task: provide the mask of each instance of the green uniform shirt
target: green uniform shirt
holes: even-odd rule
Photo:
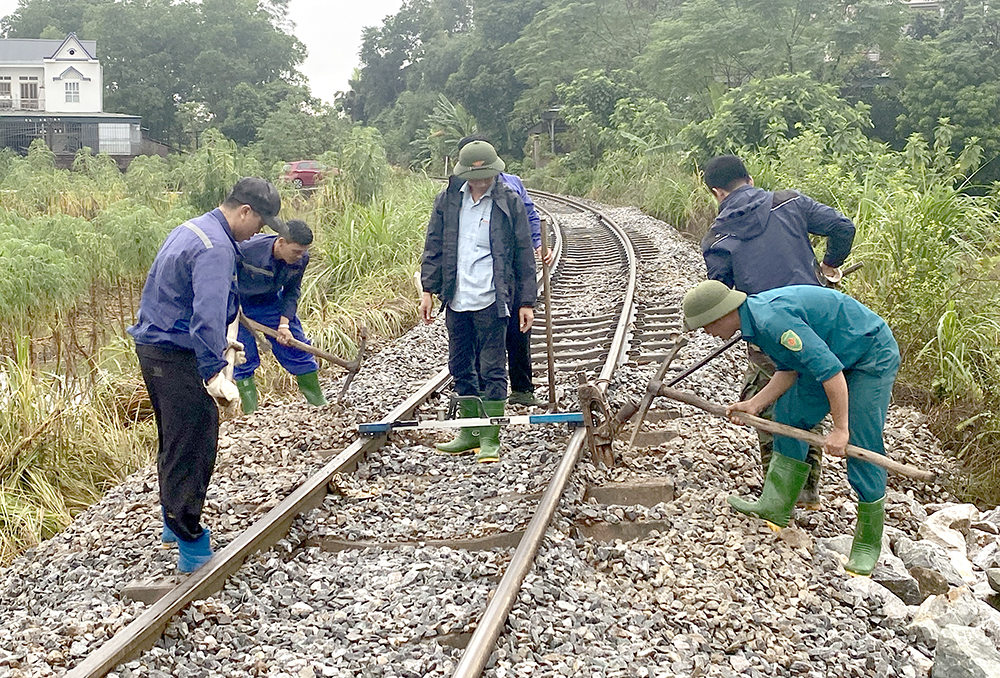
[[[792,371],[821,383],[833,377],[842,370],[853,370],[881,374],[887,352],[894,352],[895,342],[884,342],[886,335],[891,336],[891,332],[882,318],[856,300],[835,290],[818,286],[799,285],[772,289],[749,297],[739,310],[742,336],[745,340],[758,346],[774,360],[778,370]]]

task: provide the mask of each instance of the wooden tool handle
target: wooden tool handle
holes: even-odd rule
[[[900,475],[927,482],[934,482],[937,478],[937,474],[910,465],[895,461],[883,455],[849,444],[845,448],[848,456],[872,463]],[[733,412],[734,415],[747,425],[779,435],[804,441],[822,448],[824,437],[805,430],[771,421],[743,412]],[[659,395],[688,404],[713,414],[727,418],[726,407],[708,401],[689,393],[663,386],[659,391]]]
[[[293,338],[288,343],[293,347],[299,349],[328,361],[346,368],[350,367],[351,363],[338,357],[333,354]],[[258,331],[273,338],[278,338],[278,332],[267,326],[257,322],[242,314],[239,320],[250,329]]]

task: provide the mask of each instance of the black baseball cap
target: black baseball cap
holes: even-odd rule
[[[232,189],[227,201],[249,206],[263,218],[264,223],[276,232],[281,233],[285,230],[284,223],[277,216],[281,207],[281,198],[276,188],[270,181],[257,177],[247,177],[239,180]]]

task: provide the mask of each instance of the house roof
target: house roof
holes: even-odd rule
[[[54,55],[65,42],[65,40],[51,39],[0,39],[0,64],[21,63],[40,63]],[[78,40],[84,49],[95,58],[97,54],[97,42],[93,40]]]

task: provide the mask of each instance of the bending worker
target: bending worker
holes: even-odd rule
[[[802,429],[812,429],[829,411],[833,420],[833,430],[825,437],[823,452],[844,457],[847,442],[884,455],[883,428],[900,357],[893,334],[883,319],[859,302],[835,290],[816,286],[789,286],[748,296],[717,281],[704,281],[688,292],[683,301],[686,329],[704,328],[707,333],[722,339],[732,338],[739,329],[743,339],[760,347],[776,364],[775,376],[754,397],[727,406],[727,413],[741,411],[756,415],[774,402],[774,421]],[[806,462],[807,443],[777,435],[760,499],[752,502],[732,495],[727,501],[737,511],[763,519],[781,528],[787,525],[797,497],[811,469]],[[884,518],[886,471],[882,467],[853,458],[847,458],[848,481],[858,496],[857,524],[846,571],[869,576],[879,557]]]
[[[850,253],[856,229],[851,220],[834,209],[793,190],[771,192],[756,188],[742,161],[736,156],[726,155],[714,158],[705,165],[703,172],[706,184],[719,204],[719,214],[702,243],[708,278],[719,281],[749,295],[788,285],[828,285],[840,280],[839,267]],[[745,401],[764,388],[776,369],[774,363],[753,344],[748,344],[748,366],[740,397]],[[820,504],[821,450],[810,446],[807,458],[812,470],[797,503],[805,508],[818,509]],[[758,431],[762,469],[766,473],[773,447],[771,433]],[[827,236],[826,251],[822,263],[818,265],[809,234]],[[762,417],[770,419],[773,411],[769,407],[760,413]]]
[[[530,230],[523,201],[497,176],[505,167],[491,144],[477,140],[463,147],[454,170],[455,180],[437,196],[428,225],[421,267],[422,293],[419,310],[424,323],[432,323],[432,293],[437,295],[446,309],[446,323],[449,339],[449,368],[457,395],[481,397],[486,416],[503,417],[507,394],[506,347],[505,338],[509,316],[517,315],[520,333],[531,330],[536,289]],[[461,429],[455,440],[435,446],[444,453],[459,455],[476,451],[479,463],[500,461],[499,425]],[[466,418],[480,416],[476,400],[460,400],[460,416]]]
[[[313,233],[305,222],[291,219],[277,235],[258,234],[240,245],[242,257],[238,272],[240,299],[243,313],[249,318],[263,325],[277,329],[277,340],[269,339],[274,356],[285,370],[295,376],[299,389],[310,404],[320,406],[328,404],[318,382],[318,363],[312,355],[290,345],[291,338],[308,343],[297,315],[297,308],[302,278],[309,261],[308,249],[313,239]],[[234,370],[244,413],[256,411],[258,404],[258,393],[253,374],[261,362],[254,334],[241,323],[238,338],[245,347],[247,362]]]
[[[157,467],[160,499],[164,521],[163,542],[177,542],[179,549],[178,569],[191,573],[211,559],[210,530],[199,523],[217,453],[219,415],[216,402],[233,403],[239,396],[237,386],[226,377],[224,352],[230,347],[240,351],[242,346],[227,341],[227,326],[235,320],[238,309],[237,270],[237,243],[256,234],[264,224],[280,229],[277,217],[282,202],[273,184],[259,178],[245,178],[237,182],[221,207],[175,227],[157,253],[142,292],[136,324],[128,329],[134,339],[141,370],[154,412],[158,434]]]

